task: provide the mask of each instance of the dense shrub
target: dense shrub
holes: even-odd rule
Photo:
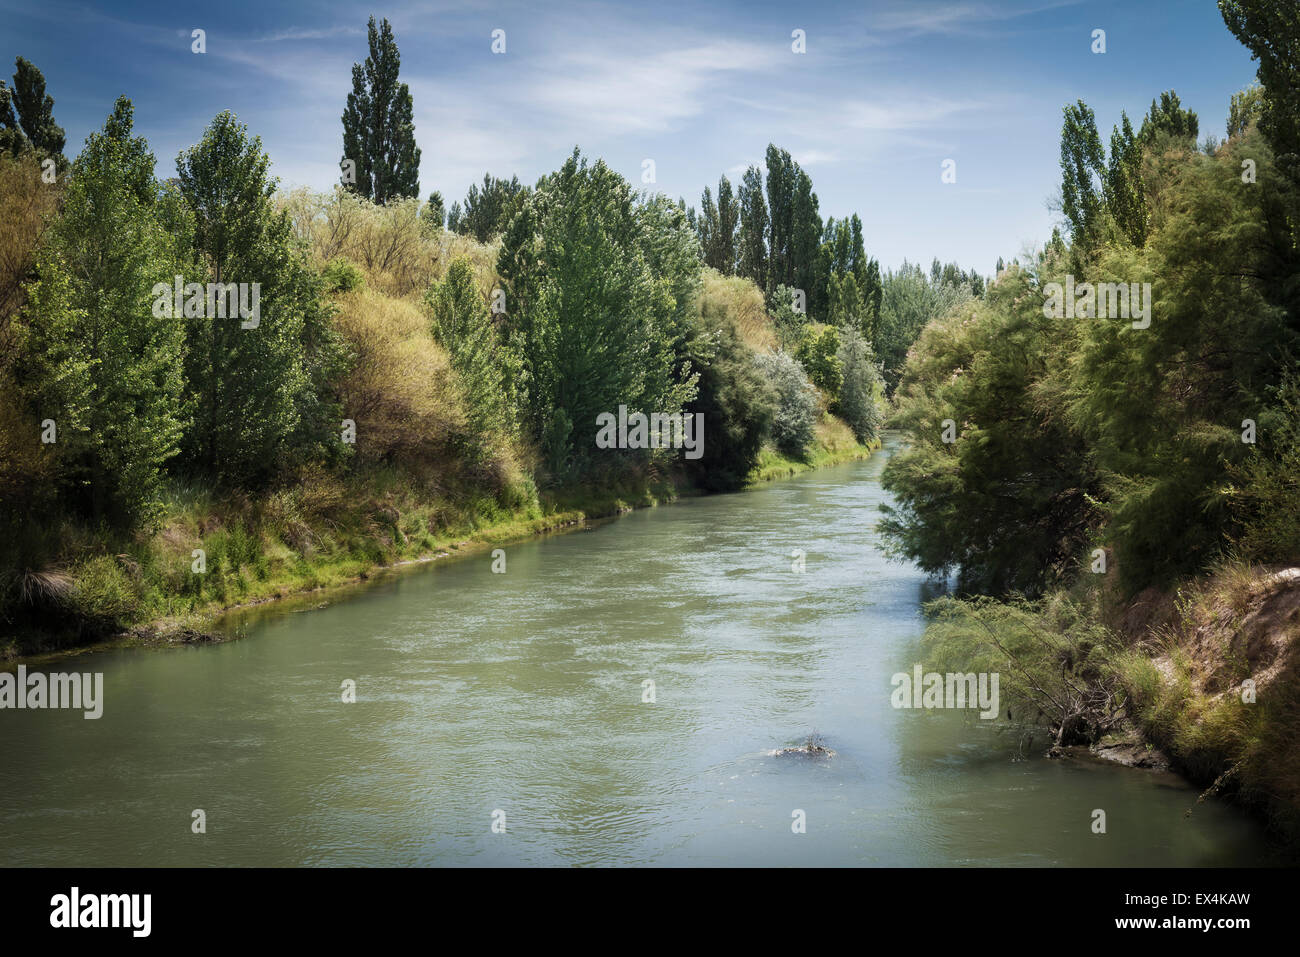
[[[812,324],[804,328],[795,356],[804,368],[810,379],[822,392],[829,403],[834,403],[838,397],[843,380],[843,366],[839,357],[840,343],[840,331],[833,326],[822,324]]]
[[[764,439],[771,427],[777,397],[760,372],[756,354],[745,345],[732,310],[735,301],[711,296],[701,302],[700,322],[701,334],[693,364],[699,369],[698,394],[688,407],[688,413],[703,413],[705,426],[702,458],[686,461],[695,483],[708,490],[727,490],[741,487],[756,464]],[[748,279],[727,281],[747,283]]]
[[[790,355],[781,350],[761,355],[757,361],[761,375],[770,385],[775,393],[776,403],[770,429],[771,439],[779,451],[793,458],[800,459],[805,457],[814,439],[819,410],[819,405],[816,391],[800,364]]]
[[[868,443],[878,438],[883,418],[880,405],[883,392],[883,380],[868,343],[855,329],[844,329],[841,334],[838,357],[843,373],[843,381],[834,411],[848,424],[859,442]]]

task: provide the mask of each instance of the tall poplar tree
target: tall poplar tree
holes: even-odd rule
[[[738,275],[753,280],[760,289],[766,289],[769,267],[766,239],[769,219],[764,196],[762,174],[756,166],[750,166],[744,174],[739,191],[739,209],[740,223],[738,241]]]
[[[16,68],[11,89],[0,80],[0,148],[15,153],[29,146],[43,156],[55,159],[61,172],[66,166],[63,151],[65,143],[65,131],[55,123],[52,112],[54,101],[46,92],[45,80],[40,70],[22,56],[15,60]]]
[[[420,151],[415,144],[412,99],[407,84],[398,82],[400,57],[389,21],[385,18],[377,30],[373,15],[368,22],[369,55],[364,64],[353,64],[353,85],[343,116],[343,186],[381,205],[394,198],[418,196]],[[349,182],[346,165],[349,160],[355,163],[355,182]]]

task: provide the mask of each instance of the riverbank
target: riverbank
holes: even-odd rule
[[[1201,799],[1221,796],[1261,818],[1292,853],[1300,853],[1300,653],[1300,568],[1226,562],[1211,572],[1168,589],[1150,588],[1131,598],[1118,595],[1088,578],[1033,602],[942,599],[926,607],[932,618],[925,637],[931,666],[972,667],[1003,671],[1003,698],[1021,722],[1050,730],[1053,754],[1066,755],[1085,749],[1096,757],[1138,768],[1171,768],[1203,791]]]
[[[324,592],[366,580],[384,570],[481,552],[495,547],[584,526],[588,522],[701,494],[682,474],[637,474],[610,485],[537,491],[527,479],[512,483],[498,496],[421,484],[417,477],[388,469],[345,478],[320,475],[260,500],[215,501],[193,490],[177,490],[157,531],[125,541],[80,541],[80,557],[46,580],[48,616],[0,636],[0,659],[7,667],[48,662],[110,645],[168,645],[218,640],[212,621],[233,610]],[[765,447],[746,487],[869,456],[880,444],[859,445],[843,422],[826,415],[818,427],[816,440],[806,460],[794,460]]]

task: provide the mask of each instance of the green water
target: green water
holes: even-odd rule
[[[963,713],[894,710],[889,677],[916,662],[921,601],[930,594],[922,573],[883,558],[875,528],[886,449],[871,459],[741,493],[641,511],[589,530],[508,547],[505,574],[493,574],[488,554],[407,570],[313,611],[264,610],[235,620],[243,640],[175,650],[121,650],[81,656],[54,669],[104,672],[104,715],[95,722],[69,711],[0,711],[0,865],[1227,865],[1265,862],[1268,844],[1253,821],[1214,801],[1192,808],[1198,794],[1172,776],[1043,758],[1041,741],[1020,755],[1018,738]],[[801,741],[814,730],[838,753],[828,761],[772,756],[770,750]],[[1092,833],[1093,809],[1105,810],[1107,833]],[[206,834],[191,831],[193,809],[206,812]],[[356,704],[341,702],[344,680],[356,681]],[[804,811],[807,833],[792,833],[794,811]],[[805,573],[791,570],[793,550],[805,552]],[[655,682],[655,703],[642,703],[644,680]],[[504,812],[504,833],[493,832],[494,811]]]

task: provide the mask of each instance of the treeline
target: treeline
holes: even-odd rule
[[[1090,572],[1116,572],[1124,594],[1203,570],[1228,554],[1260,563],[1300,561],[1296,356],[1300,341],[1300,172],[1295,159],[1300,139],[1296,19],[1275,3],[1222,2],[1226,23],[1259,59],[1261,84],[1232,98],[1226,142],[1197,141],[1199,121],[1170,91],[1153,101],[1136,133],[1126,113],[1104,146],[1092,112],[1082,100],[1065,108],[1061,146],[1061,210],[1066,226],[1034,260],[1002,270],[982,300],[966,303],[924,329],[902,372],[896,421],[914,441],[887,466],[884,481],[898,501],[882,525],[895,550],[933,572],[957,571],[967,592],[1036,594]]]

